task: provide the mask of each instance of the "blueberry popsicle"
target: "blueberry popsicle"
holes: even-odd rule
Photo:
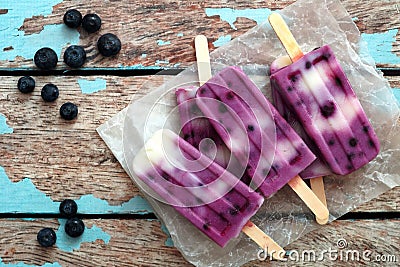
[[[301,123],[306,133],[314,142],[328,167],[336,174],[346,175],[362,167],[376,157],[379,152],[379,141],[363,109],[329,44],[308,53],[290,65],[270,75],[272,85],[276,89],[289,108],[296,116]]]
[[[203,233],[223,248],[232,238],[237,237],[242,230],[250,236],[255,229],[260,230],[248,220],[257,212],[263,202],[263,197],[251,189],[235,177],[170,130],[163,129],[158,131],[147,141],[145,145],[136,156],[133,162],[133,169],[136,175],[164,201],[186,218]],[[283,250],[277,244],[262,232],[256,232],[259,243],[263,248],[267,246],[271,249]],[[260,237],[264,238],[260,242]]]
[[[272,85],[272,95],[275,107],[282,116],[291,126],[299,135],[310,149],[317,157],[315,161],[300,173],[300,175],[303,179],[307,179],[319,177],[328,175],[333,173],[331,171],[322,160],[318,149],[313,140],[308,137],[301,124],[296,117],[296,116],[289,108],[277,89]],[[284,56],[277,59],[271,64],[270,69],[270,75],[289,65],[293,62],[291,60],[288,56]]]

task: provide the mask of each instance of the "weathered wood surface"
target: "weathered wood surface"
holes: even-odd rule
[[[156,81],[153,77],[145,76],[133,77],[93,76],[43,76],[35,77],[37,87],[32,94],[25,95],[16,90],[17,76],[2,77],[2,84],[0,88],[0,113],[6,116],[8,125],[14,129],[14,133],[0,136],[0,166],[4,167],[10,180],[16,182],[26,177],[30,178],[36,187],[55,201],[61,201],[67,197],[76,199],[83,195],[92,194],[96,197],[103,199],[114,205],[120,204],[139,194],[137,189],[98,134],[95,129],[129,104],[133,96],[139,97],[145,93],[140,87],[150,79]],[[397,199],[400,197],[400,188],[396,188],[378,198],[363,205],[356,211],[400,211]],[[68,101],[75,102],[79,107],[78,119],[71,123],[66,122],[60,118],[58,110],[62,103]],[[83,94],[78,83],[79,79],[90,80],[102,79],[106,81],[107,89],[90,94]],[[59,86],[60,92],[60,98],[54,103],[44,103],[40,96],[40,88],[47,83],[53,83]],[[400,79],[396,77],[389,77],[393,88],[399,85]]]
[[[215,47],[211,44],[220,37],[230,35],[234,38],[245,32],[257,24],[254,20],[244,17],[238,17],[234,23],[235,29],[217,15],[207,16],[205,8],[230,8],[239,10],[265,8],[274,10],[283,8],[295,1],[257,1],[247,0],[238,2],[224,1],[166,1],[148,2],[139,0],[131,1],[105,2],[100,0],[88,1],[71,0],[62,2],[54,6],[51,13],[22,18],[23,24],[16,26],[21,32],[12,32],[15,39],[15,44],[22,42],[21,35],[24,37],[40,33],[48,25],[61,25],[63,15],[68,8],[76,8],[84,14],[88,12],[95,12],[101,16],[103,23],[100,33],[88,34],[79,28],[80,36],[72,39],[83,45],[89,53],[89,59],[84,67],[89,68],[111,67],[115,68],[128,67],[143,68],[143,66],[164,67],[184,67],[194,61],[193,44],[193,39],[196,34],[206,34],[209,38],[212,51]],[[365,1],[347,0],[342,2],[356,22],[362,33],[374,34],[385,33],[396,28],[392,41],[388,36],[382,36],[382,45],[376,48],[384,51],[370,51],[374,55],[388,55],[387,61],[379,60],[378,66],[382,67],[395,66],[400,66],[397,32],[400,23],[399,14],[399,8],[400,0],[386,1]],[[109,32],[117,33],[123,44],[122,53],[115,58],[106,60],[98,54],[95,45],[100,35]],[[25,52],[26,57],[18,57],[0,61],[0,69],[6,69],[12,68],[35,69],[32,60],[34,51]],[[56,27],[51,30],[51,34],[55,36],[65,33],[63,27]],[[5,52],[17,49],[11,44],[5,44],[0,49]],[[66,68],[61,58],[57,68],[62,69]],[[8,10],[3,8],[0,18],[7,15]],[[0,31],[6,32],[10,25],[4,25]],[[19,4],[14,8],[22,8],[24,4]],[[57,45],[49,40],[47,45]],[[28,44],[21,49],[30,49]],[[67,47],[66,43],[61,51]]]
[[[63,266],[191,266],[184,259],[176,248],[166,246],[164,241],[168,238],[160,229],[159,221],[137,220],[98,220],[88,219],[84,220],[86,226],[90,228],[94,225],[112,236],[108,243],[98,240],[94,242],[82,243],[80,249],[72,252],[64,251],[57,247],[49,248],[41,248],[36,241],[36,234],[43,227],[51,227],[56,230],[59,226],[59,222],[55,220],[42,220],[38,219],[32,221],[0,219],[0,257],[4,263],[24,263],[28,265],[42,266],[46,263],[57,263]],[[306,235],[285,248],[292,255],[288,262],[274,262],[255,260],[245,266],[382,266],[396,266],[400,259],[400,254],[398,250],[400,243],[399,220],[392,220],[380,221],[368,220],[356,221],[341,221],[333,223]],[[339,258],[343,250],[342,258],[332,259],[326,253],[323,261],[310,262],[307,257],[299,261],[290,261],[296,257],[294,250],[298,252],[300,257],[305,250],[314,250],[317,259],[324,251],[337,250]],[[364,259],[362,255],[367,250],[371,251],[371,260],[375,259],[376,255],[385,255],[387,260],[391,254],[397,259],[397,263],[391,262],[375,262]],[[347,262],[345,251],[358,251],[360,256],[358,260],[350,258]],[[339,239],[346,239],[348,246],[340,250],[337,244]],[[58,238],[63,239],[62,234],[58,234]]]
[[[41,193],[49,199],[44,206],[68,198],[78,199],[83,196],[93,195],[96,200],[105,200],[108,204],[99,213],[130,213],[129,209],[113,209],[110,205],[120,205],[141,195],[94,129],[110,118],[129,103],[133,94],[139,96],[145,93],[141,87],[150,77],[88,76],[56,76],[35,76],[37,87],[33,94],[23,95],[16,90],[16,82],[20,76],[1,76],[0,91],[0,111],[7,119],[7,124],[13,128],[14,133],[0,135],[0,163],[13,185],[23,182],[24,177],[28,177],[36,193]],[[4,33],[9,33],[8,25],[4,25],[3,19],[14,4],[14,10],[32,9],[32,1],[0,4],[0,70],[36,70],[32,62],[34,50],[29,51],[29,43],[22,45],[21,36],[30,37],[50,31],[50,37],[65,33],[61,18],[68,8],[78,8],[82,13],[95,12],[103,18],[103,26],[99,33],[89,35],[79,29],[71,40],[84,46],[89,53],[89,59],[84,68],[94,70],[107,68],[112,76],[119,69],[142,69],[148,67],[184,67],[194,61],[193,37],[197,34],[208,35],[211,50],[216,48],[212,43],[220,37],[230,35],[233,39],[257,24],[246,15],[238,16],[234,23],[235,29],[218,15],[207,16],[205,8],[222,9],[247,10],[244,14],[251,14],[253,9],[266,8],[274,10],[283,8],[293,2],[288,0],[278,1],[171,1],[167,0],[147,2],[142,0],[102,1],[60,0],[42,14],[15,18],[20,24],[15,27],[21,31],[11,35],[15,42],[4,45],[1,39]],[[189,266],[176,249],[164,245],[166,236],[160,228],[160,222],[141,219],[85,219],[87,226],[95,225],[111,236],[109,243],[101,241],[82,243],[80,249],[68,253],[57,248],[43,249],[36,244],[36,233],[43,227],[59,227],[59,221],[52,219],[40,219],[28,220],[0,218],[0,264],[22,262],[31,267],[56,262],[63,266]],[[398,264],[400,257],[398,250],[400,246],[398,219],[384,219],[391,212],[399,213],[400,186],[357,208],[354,212],[381,214],[381,220],[353,220],[337,221],[318,231],[307,235],[286,248],[290,250],[315,249],[317,253],[330,248],[335,249],[338,238],[345,238],[349,244],[349,249],[363,251],[367,249],[382,254],[396,254]],[[346,0],[342,2],[365,37],[375,43],[376,50],[369,51],[378,59],[378,67],[400,67],[399,35],[400,19],[400,0],[387,1],[373,0]],[[123,43],[122,51],[117,57],[106,60],[99,56],[94,45],[100,35],[107,32],[117,33]],[[328,261],[313,263],[274,263],[273,266],[344,266],[355,265],[381,266],[379,262],[363,262]],[[58,109],[67,100],[78,104],[80,111],[79,117],[75,122],[67,123],[59,118]],[[40,97],[40,88],[51,81],[60,87],[60,97],[56,103],[43,103]],[[93,80],[97,78],[106,81],[107,89],[92,94],[82,94],[78,79]],[[28,56],[1,60],[5,52],[12,51]],[[400,78],[396,76],[388,77],[393,88],[400,88]],[[254,261],[246,266],[272,266],[269,262]],[[32,192],[28,191],[19,195],[30,199]],[[67,69],[60,59],[58,70]],[[48,212],[53,213],[58,208],[54,204]],[[138,213],[152,212],[146,207]],[[34,214],[36,205],[28,208]],[[63,51],[67,44],[57,48]],[[0,214],[4,207],[0,203]],[[392,262],[385,266],[396,266]]]

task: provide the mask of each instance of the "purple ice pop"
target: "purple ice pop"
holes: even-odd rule
[[[310,149],[317,157],[315,161],[300,173],[300,175],[303,179],[307,179],[319,177],[328,175],[332,174],[332,172],[321,159],[320,153],[318,149],[313,140],[309,138],[293,112],[291,112],[286,103],[281,96],[278,90],[272,85],[272,95],[275,107],[282,116],[292,127],[299,135]],[[272,74],[289,65],[293,63],[289,57],[290,56],[284,56],[277,59],[271,64],[270,69],[270,73]]]
[[[183,139],[171,131],[163,129],[156,132],[136,156],[133,163],[133,169],[136,175],[164,201],[173,206],[177,211],[191,222],[202,232],[223,248],[232,238],[237,237],[249,220],[257,211],[263,203],[263,197],[243,183],[233,175],[207,157]]]
[[[288,108],[293,112],[309,137],[313,140],[323,159],[330,169],[337,174],[346,175],[362,167],[376,157],[379,152],[379,141],[363,109],[331,48],[326,45],[305,55],[300,59],[292,64],[271,74],[270,78],[272,86],[277,90]]]
[[[257,188],[262,192],[265,197],[269,197],[280,189],[315,160],[315,156],[308,148],[303,141],[268,101],[257,87],[243,72],[239,67],[227,67],[213,77],[198,89],[196,96],[197,103],[202,112],[209,118],[211,123],[225,144],[244,166],[248,175],[253,179]]]

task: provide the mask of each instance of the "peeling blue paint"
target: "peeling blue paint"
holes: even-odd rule
[[[147,56],[148,55],[144,53],[140,56],[143,58],[146,58]]]
[[[59,219],[60,225],[56,233],[57,237],[56,246],[61,250],[68,252],[72,252],[79,249],[82,243],[89,242],[94,242],[97,240],[103,240],[105,244],[108,244],[111,238],[111,236],[100,228],[94,225],[90,228],[85,226],[85,230],[83,234],[79,237],[73,238],[69,236],[65,233],[65,227],[66,219]]]
[[[177,37],[183,37],[185,35],[183,33],[179,33],[178,32]]]
[[[393,90],[394,95],[397,100],[397,101],[400,105],[400,88],[392,88]]]
[[[97,92],[106,89],[106,80],[97,78],[95,80],[79,79],[78,78],[78,83],[80,87],[83,94],[89,94]]]
[[[213,42],[213,44],[215,47],[219,47],[227,43],[232,39],[231,35],[225,35],[227,36],[222,36],[217,39],[217,40]]]
[[[54,49],[60,57],[62,48],[69,44],[74,44],[79,42],[79,35],[78,31],[69,28],[62,24],[54,25],[45,25],[41,32],[28,35],[26,35],[24,31],[18,29],[23,25],[24,19],[40,15],[45,16],[51,14],[53,6],[62,2],[61,0],[26,1],[16,1],[0,0],[0,7],[8,10],[8,13],[1,15],[0,24],[0,38],[1,42],[0,49],[0,60],[14,60],[17,55],[27,59],[33,58],[35,52],[40,48],[45,46]],[[7,47],[13,47],[9,50],[4,51],[2,50]]]
[[[13,133],[13,128],[9,127],[6,122],[6,117],[2,114],[0,114],[0,134],[9,134]]]
[[[167,60],[156,60],[155,65],[168,64],[169,64],[169,61]]]
[[[25,178],[18,182],[12,182],[7,175],[4,168],[0,165],[0,213],[32,213],[55,214],[59,214],[59,206],[60,202],[53,201],[49,196],[38,190],[29,178]],[[153,211],[150,205],[146,200],[139,196],[137,196],[120,205],[111,205],[105,200],[97,198],[90,194],[89,195],[85,195],[76,201],[79,207],[79,213],[86,214],[90,213],[99,214],[109,213],[142,214],[152,213]]]
[[[172,43],[169,41],[157,40],[157,44],[160,46],[168,45]]]
[[[232,28],[236,30],[237,29],[234,25],[234,23],[237,19],[239,17],[244,17],[253,20],[258,24],[263,22],[266,21],[269,15],[272,11],[271,10],[267,8],[251,9],[245,9],[237,10],[229,8],[207,8],[206,7],[205,12],[208,17],[217,15],[220,16],[220,19],[229,23]]]
[[[168,230],[164,224],[161,224],[161,228],[163,232],[167,235],[167,238],[164,244],[169,247],[174,247],[174,244],[170,234]]]
[[[1,257],[0,259],[0,267],[62,267],[58,262],[50,263],[46,263],[43,265],[31,265],[20,262],[16,263],[3,263]]]
[[[392,50],[393,46],[393,43],[395,43],[395,38],[398,32],[398,29],[393,29],[388,31],[380,33],[367,34],[365,33],[361,34],[361,39],[367,42],[367,46],[369,51],[376,63],[396,64],[400,64],[400,57],[395,54]],[[361,47],[361,53],[366,53],[364,50],[363,52]]]
[[[157,69],[157,70],[161,68],[158,66],[144,66],[143,64],[139,64],[131,65],[129,66],[120,64],[118,67],[119,68],[113,68],[113,70],[118,69],[118,70],[122,69],[127,70],[144,69],[147,69],[152,70]]]

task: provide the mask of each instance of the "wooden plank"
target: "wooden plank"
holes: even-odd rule
[[[257,10],[272,10],[284,8],[295,1],[256,1],[246,0],[238,2],[192,1],[159,1],[155,4],[140,0],[131,1],[127,0],[119,1],[117,5],[98,0],[82,3],[82,1],[64,1],[54,6],[52,10],[31,4],[32,16],[24,17],[26,13],[20,11],[25,8],[18,2],[10,5],[10,10],[4,8],[0,14],[6,23],[11,24],[0,31],[8,38],[0,48],[4,52],[0,56],[0,69],[13,69],[17,68],[30,69],[34,68],[32,60],[36,45],[51,45],[61,56],[68,43],[78,43],[84,46],[89,53],[85,68],[109,68],[184,67],[195,60],[193,45],[193,37],[198,34],[206,34],[209,38],[211,51],[216,48],[212,43],[223,37],[235,38],[256,25],[255,17],[259,14]],[[398,7],[400,0],[388,1],[371,0],[367,1],[346,0],[342,1],[362,32],[366,34],[365,38],[371,41],[370,51],[377,59],[379,67],[400,66],[398,37],[396,38],[399,25]],[[103,21],[103,26],[99,33],[88,34],[79,29],[79,33],[74,30],[68,30],[62,24],[62,16],[68,8],[76,8],[84,14],[88,12],[95,12],[100,15]],[[105,59],[98,55],[95,44],[100,35],[107,32],[113,32],[119,36],[123,44],[122,52],[115,58]],[[60,61],[57,68],[66,69],[65,65]],[[241,11],[235,14],[234,10]]]
[[[109,205],[120,205],[129,201],[136,196],[140,196],[139,192],[95,130],[98,126],[106,121],[119,111],[129,104],[133,95],[141,96],[145,93],[140,87],[150,78],[146,76],[140,77],[87,76],[45,76],[35,77],[37,86],[34,92],[30,95],[21,94],[16,88],[16,84],[19,77],[7,76],[2,78],[2,84],[0,88],[0,111],[7,119],[7,124],[13,129],[14,133],[0,135],[0,166],[4,168],[8,179],[14,183],[21,182],[25,176],[34,184],[29,188],[51,197],[51,201],[61,201],[67,197],[75,199],[89,195],[107,201]],[[397,200],[400,194],[400,188],[395,188],[376,199],[365,204],[355,211],[360,212],[375,212],[396,211],[400,210]],[[64,101],[72,101],[79,105],[80,113],[77,120],[71,123],[63,121],[58,114],[58,108]],[[46,83],[50,82],[59,86],[60,96],[56,103],[44,103],[40,96],[40,88]],[[89,94],[83,94],[78,81],[94,81],[94,87],[99,84],[96,80],[105,82],[108,89]],[[400,87],[400,77],[388,77],[393,87]],[[129,212],[129,210],[116,210],[112,207],[106,206],[104,212]],[[54,209],[47,211],[52,213],[56,207],[54,203]],[[5,210],[0,207],[0,213]],[[37,212],[42,211],[36,207]],[[32,205],[31,210],[36,210]]]
[[[84,220],[86,226],[109,235],[109,239],[102,238],[100,233],[94,234],[86,229],[83,240],[90,234],[95,241],[81,243],[80,247],[70,252],[66,251],[73,245],[77,245],[78,241],[73,241],[66,245],[50,248],[42,248],[37,244],[36,235],[39,230],[44,227],[51,227],[57,230],[60,224],[57,220],[18,220],[0,219],[0,230],[2,234],[0,240],[0,258],[2,263],[23,263],[40,267],[46,263],[57,263],[62,266],[191,266],[181,255],[176,248],[164,245],[168,236],[161,230],[159,221],[135,220],[96,220],[88,219]],[[358,220],[354,221],[341,221],[332,223],[306,235],[285,248],[287,252],[291,255],[287,262],[274,262],[255,260],[245,266],[285,266],[289,265],[315,266],[316,262],[320,266],[347,266],[352,265],[385,266],[394,266],[395,263],[373,262],[367,260],[362,257],[364,251],[371,250],[371,260],[378,255],[394,255],[399,262],[400,255],[397,249],[400,245],[399,220]],[[310,262],[306,255],[303,261],[295,261],[296,257],[295,250],[300,256],[307,251],[313,250],[317,258],[322,255],[323,251],[337,251],[338,259],[329,260],[336,254],[330,255],[326,252],[323,261]],[[359,251],[360,260],[346,261],[346,251]],[[348,246],[339,250],[338,243],[340,239],[346,240]],[[66,236],[61,232],[57,232],[59,241],[64,241]],[[258,251],[254,251],[256,257]]]

